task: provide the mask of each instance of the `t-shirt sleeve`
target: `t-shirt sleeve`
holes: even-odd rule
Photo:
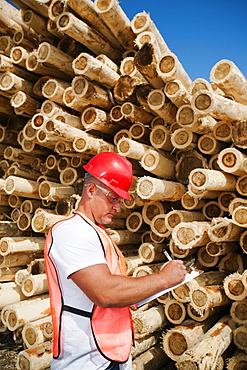
[[[67,278],[73,273],[81,269],[98,264],[106,264],[103,249],[99,237],[93,227],[85,222],[86,221],[76,218],[60,223],[53,232],[52,258],[63,272]]]

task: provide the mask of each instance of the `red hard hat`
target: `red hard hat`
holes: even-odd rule
[[[106,185],[122,198],[129,200],[131,199],[128,193],[130,187],[132,182],[132,164],[124,157],[116,153],[112,152],[101,152],[92,158],[83,168],[94,177],[99,180]]]

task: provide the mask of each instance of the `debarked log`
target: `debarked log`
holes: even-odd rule
[[[49,368],[51,364],[52,360],[52,346],[51,342],[47,341],[33,348],[27,349],[19,352],[17,359],[17,363],[18,369],[23,370],[27,368],[31,370]]]
[[[172,232],[172,236],[175,244],[176,244],[182,249],[188,249],[206,245],[210,240],[208,235],[208,231],[211,223],[204,221],[193,221],[191,222],[182,222],[175,227]]]
[[[137,187],[136,191],[139,196],[144,199],[155,200],[176,201],[180,199],[185,192],[185,186],[177,182],[168,181],[150,177],[148,176],[144,176],[139,179],[137,183]]]
[[[190,303],[195,310],[200,313],[201,312],[206,309],[214,307],[223,306],[229,304],[230,304],[231,300],[230,299],[226,294],[223,286],[221,285],[212,285],[210,286],[198,287],[191,290],[190,293]]]
[[[221,355],[229,346],[231,342],[232,338],[232,332],[235,328],[235,325],[232,319],[228,316],[225,316],[217,322],[214,326],[205,333],[198,342],[191,347],[183,353],[179,360],[177,361],[176,365],[179,370],[184,370],[188,368],[188,366],[193,368],[204,368],[208,367],[208,368],[212,369],[216,368],[217,361]],[[210,356],[205,356],[205,348],[207,348],[207,353],[210,353]],[[219,368],[222,369],[222,366]]]
[[[168,324],[168,322],[165,316],[163,306],[161,305],[157,305],[159,306],[152,307],[149,309],[145,311],[139,312],[137,311],[133,313],[133,320],[135,331],[135,338],[137,339],[145,336],[163,328]]]
[[[117,72],[116,72],[99,60],[87,53],[81,53],[78,57],[73,60],[72,66],[75,74],[78,75],[82,75],[86,76],[90,79],[98,82],[102,84],[106,85],[111,88],[115,85],[120,76]]]
[[[235,64],[234,62],[229,60],[223,59],[216,63],[213,67],[210,72],[210,80],[214,83],[227,95],[233,96],[234,100],[242,104],[247,105],[247,94],[246,96],[247,79]]]
[[[119,59],[120,55],[119,51],[115,48],[104,38],[95,30],[84,22],[75,16],[71,13],[67,12],[63,12],[63,13],[59,15],[56,22],[58,30],[63,32],[76,40],[84,45],[94,53],[97,55],[103,53],[107,55],[111,59],[115,61]]]
[[[48,292],[48,285],[47,278],[45,273],[41,274],[31,275],[25,276],[22,282],[21,289],[23,294],[27,297],[29,297],[37,295]]]
[[[215,119],[228,121],[245,119],[247,114],[247,106],[237,102],[231,100],[211,92],[207,91],[199,91],[193,95],[191,102],[192,108],[198,113],[204,114],[208,114],[215,118]]]
[[[12,253],[21,252],[27,252],[42,251],[44,247],[44,241],[45,239],[41,237],[19,237],[14,236],[10,237],[2,237],[0,240],[0,254],[4,256]]]
[[[236,187],[236,179],[234,176],[227,173],[224,173],[220,171],[205,169],[195,169],[193,170],[192,170],[189,176],[189,181],[192,186],[199,190],[207,190],[234,191]]]
[[[242,278],[242,274],[241,274],[237,272],[232,274],[231,274],[226,277],[225,278],[223,282],[224,289],[226,294],[231,300],[238,301],[245,299],[247,295],[247,290],[244,285]]]
[[[50,340],[52,337],[52,329],[51,316],[49,316],[32,322],[26,323],[23,328],[22,333],[23,342],[24,342],[27,348],[32,348],[43,343],[44,342]]]

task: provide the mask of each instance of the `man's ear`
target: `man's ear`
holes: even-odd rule
[[[86,188],[86,191],[89,198],[91,199],[96,189],[95,185],[93,183],[89,183]]]

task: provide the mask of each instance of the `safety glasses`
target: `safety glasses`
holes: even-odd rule
[[[102,191],[106,196],[110,203],[115,204],[122,201],[122,198],[113,194],[111,191],[104,188],[96,184],[93,184]],[[86,186],[90,184],[85,184],[85,186]]]

